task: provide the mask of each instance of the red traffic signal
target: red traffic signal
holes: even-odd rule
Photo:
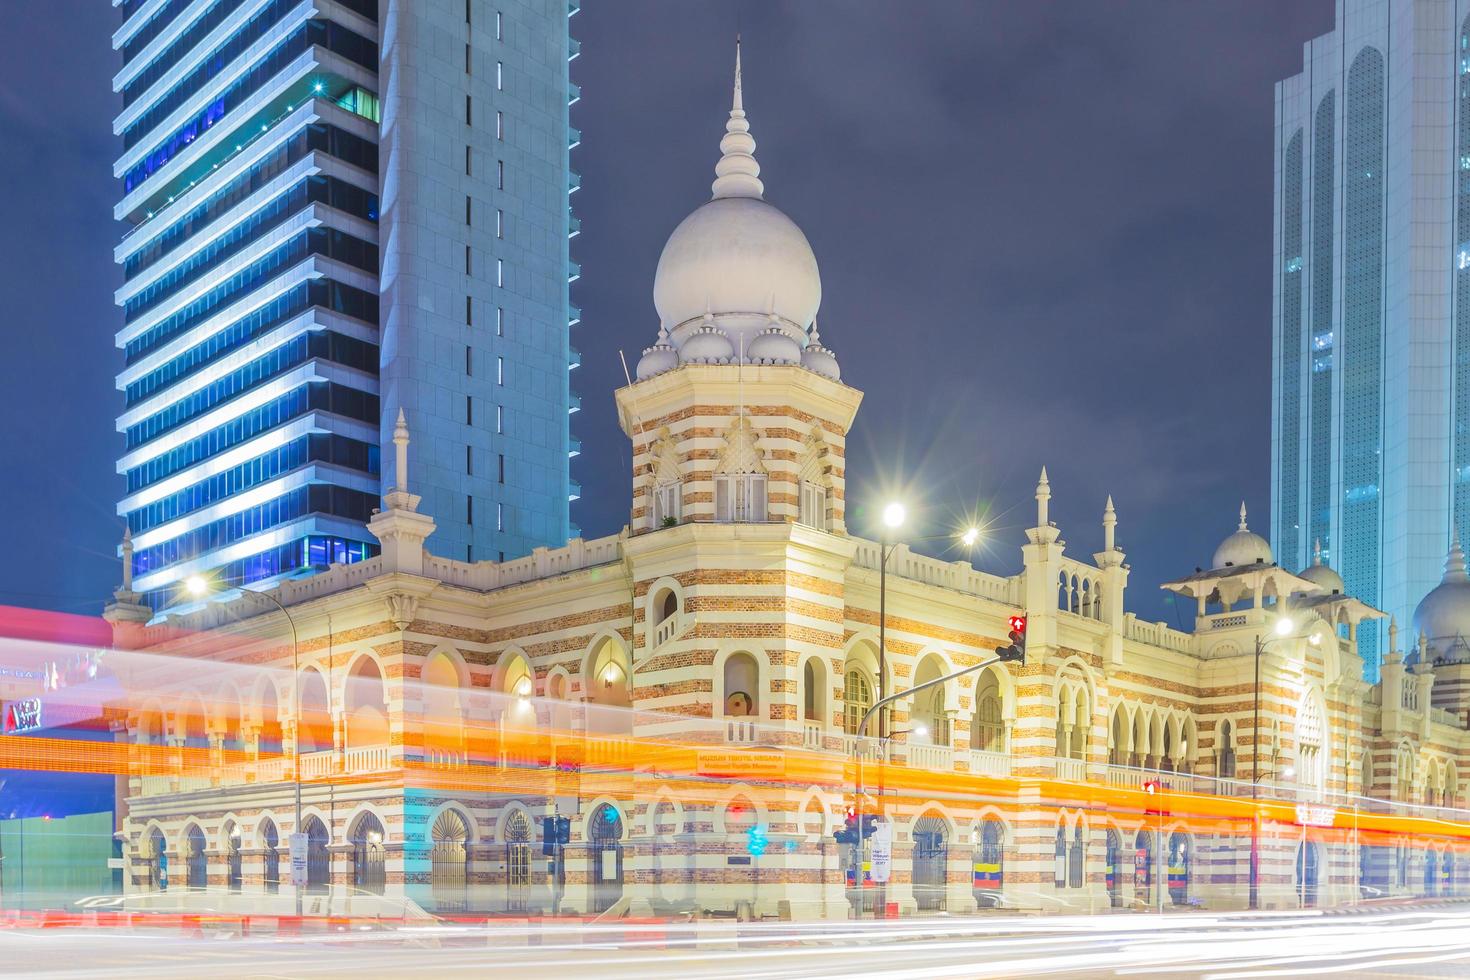
[[[1026,615],[1013,615],[1008,617],[1007,622],[1009,630],[1008,641],[1006,645],[996,647],[996,654],[1003,661],[1025,664],[1026,638]]]
[[[1149,794],[1156,794],[1160,788],[1159,781],[1150,779],[1143,782],[1142,787],[1143,791]]]
[[[1008,618],[1008,624],[1009,628],[1012,633],[1019,633],[1024,636],[1026,629],[1026,617],[1021,615],[1013,615]]]

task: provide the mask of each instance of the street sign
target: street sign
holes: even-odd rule
[[[871,875],[874,882],[886,883],[890,877],[892,857],[892,825],[886,822],[878,824],[871,838]]]
[[[290,878],[293,886],[300,887],[307,885],[307,863],[308,839],[305,833],[294,833],[289,836]]]
[[[5,734],[18,734],[42,728],[42,701],[36,697],[7,703],[0,712],[0,730]]]

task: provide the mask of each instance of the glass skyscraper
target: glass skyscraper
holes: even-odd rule
[[[126,280],[119,290],[123,453],[117,465],[127,484],[119,508],[133,534],[135,586],[156,610],[176,603],[180,581],[198,573],[238,586],[368,557],[376,546],[364,527],[384,487],[397,481],[386,446],[401,407],[414,437],[412,488],[438,524],[429,548],[450,559],[499,561],[569,537],[572,393],[569,284],[578,274],[568,249],[578,225],[569,204],[578,182],[568,157],[579,138],[571,126],[572,0],[116,0],[124,22],[113,38],[124,65],[113,80],[124,105],[114,124],[124,149],[114,168],[123,194],[114,214],[126,227],[115,255]]]
[[[1316,541],[1355,596],[1390,612],[1408,638],[1414,606],[1440,579],[1452,527],[1470,533],[1470,3],[1465,0],[1338,0],[1335,31],[1305,44],[1304,71],[1276,86],[1273,335],[1272,545],[1278,562],[1298,569],[1308,564]],[[1386,624],[1364,624],[1359,634],[1370,677],[1375,677],[1387,637]]]

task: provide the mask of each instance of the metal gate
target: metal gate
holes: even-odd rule
[[[436,819],[431,832],[433,844],[431,852],[431,894],[436,912],[464,912],[468,907],[467,880],[468,860],[467,849],[468,829],[462,817],[456,811],[446,810]]]
[[[1298,897],[1302,907],[1316,907],[1319,873],[1319,857],[1316,845],[1310,842],[1305,842],[1298,847],[1297,863]]]
[[[925,816],[916,821],[913,837],[914,844],[912,869],[913,890],[918,911],[941,911],[945,909],[946,887],[947,843],[945,835],[945,824],[939,817]]]
[[[208,870],[204,834],[199,827],[193,826],[189,829],[186,840],[187,854],[186,860],[187,888],[204,890],[208,885]]]
[[[328,837],[326,829],[319,819],[312,817],[305,824],[307,839],[307,878],[306,889],[308,893],[323,894],[329,890],[330,876],[330,859],[328,849]]]
[[[589,858],[592,863],[590,879],[592,883],[592,910],[596,913],[607,911],[622,897],[624,881],[622,834],[622,820],[615,807],[606,803],[593,818],[589,846]]]
[[[357,823],[352,837],[353,853],[353,885],[357,891],[380,895],[384,893],[386,884],[384,834],[380,821],[371,814],[365,814]]]

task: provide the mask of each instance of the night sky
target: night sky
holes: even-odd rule
[[[735,30],[744,34],[745,99],[768,196],[807,232],[823,274],[822,340],[840,356],[844,380],[867,393],[848,446],[849,527],[864,534],[872,504],[898,492],[910,501],[912,535],[939,534],[978,511],[989,518],[988,549],[977,565],[1014,573],[1039,467],[1050,469],[1053,516],[1075,556],[1100,549],[1103,500],[1113,493],[1133,574],[1127,607],[1148,618],[1177,618],[1156,585],[1206,562],[1246,498],[1255,531],[1268,531],[1273,82],[1300,70],[1302,42],[1332,28],[1332,0],[1221,2],[1078,2],[588,0],[571,24],[584,52],[571,68],[584,96],[572,115],[584,138],[573,159],[584,185],[573,201],[584,228],[572,249],[584,272],[572,293],[584,316],[572,339],[584,358],[572,381],[584,404],[572,425],[585,450],[572,469],[584,492],[572,515],[587,537],[615,532],[627,519],[630,463],[610,394],[622,381],[619,348],[632,364],[658,331],[650,286],[668,232],[707,196],[729,100]],[[117,453],[116,328],[112,162],[121,146],[111,135],[114,12],[101,0],[7,0],[0,42],[0,410],[0,496],[7,522],[0,602],[95,613],[118,580]]]

